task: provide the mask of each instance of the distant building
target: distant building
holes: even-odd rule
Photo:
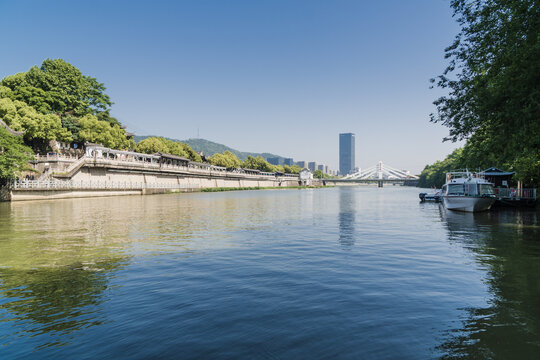
[[[313,175],[309,170],[304,168],[304,169],[301,170],[299,174],[300,184],[303,185],[311,185],[313,179]]]
[[[315,162],[309,162],[308,165],[308,169],[313,172],[316,170],[317,170],[317,163]]]
[[[317,166],[317,170],[319,170],[323,172],[325,172],[325,165],[321,164]]]
[[[285,165],[291,166],[295,164],[294,163],[293,158],[285,158],[283,162],[284,166]]]
[[[275,165],[283,165],[283,158],[277,157],[273,157],[271,158],[267,158],[267,160],[270,164]]]
[[[297,161],[296,164],[298,166],[301,168],[307,168],[307,162],[305,161]]]
[[[339,136],[339,171],[341,175],[346,175],[351,173],[355,168],[355,134],[351,133],[340,133]]]

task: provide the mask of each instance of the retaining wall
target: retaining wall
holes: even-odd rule
[[[88,161],[79,168],[72,174],[57,174],[59,181],[70,182],[74,187],[61,189],[25,188],[12,189],[7,197],[12,201],[55,199],[128,195],[143,195],[174,192],[192,192],[207,188],[268,187],[283,187],[298,186],[298,179],[289,177],[260,176],[226,172],[215,173],[200,171],[191,171],[187,168],[171,167],[150,167],[146,164],[138,164],[110,161]],[[85,188],[85,184],[98,183],[102,185]]]

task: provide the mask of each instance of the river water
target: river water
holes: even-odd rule
[[[136,359],[141,358],[293,359],[496,358],[539,358],[540,344],[540,214],[536,211],[502,210],[476,214],[449,212],[437,204],[418,203],[418,188],[361,186],[307,190],[277,190],[117,197],[0,204],[0,358]]]

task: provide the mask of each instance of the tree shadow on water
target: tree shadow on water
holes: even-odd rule
[[[537,211],[519,211],[506,209],[479,214],[461,214],[443,210],[441,215],[449,230],[448,237],[450,242],[458,242],[465,248],[470,250],[477,265],[486,271],[484,282],[488,286],[489,295],[488,306],[484,308],[472,308],[464,309],[464,318],[459,321],[460,325],[443,333],[441,344],[435,349],[446,359],[527,359],[538,358],[540,351],[540,230]]]
[[[7,345],[16,337],[42,337],[45,341],[38,341],[37,349],[53,346],[65,345],[76,331],[86,328],[102,324],[105,320],[99,306],[105,301],[110,273],[117,270],[123,266],[123,262],[110,260],[106,263],[96,264],[97,269],[90,269],[80,264],[58,267],[43,267],[32,269],[18,269],[6,268],[0,269],[0,322],[10,326],[16,330],[8,334],[0,335],[0,342]]]

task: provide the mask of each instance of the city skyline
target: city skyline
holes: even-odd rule
[[[0,29],[9,34],[3,45],[11,51],[0,59],[0,77],[25,71],[47,58],[62,58],[104,84],[114,104],[110,113],[138,135],[158,135],[181,139],[200,137],[244,151],[273,153],[298,159],[313,160],[338,168],[338,143],[335,134],[349,132],[357,133],[357,167],[369,167],[380,160],[418,174],[426,164],[442,159],[460,144],[441,143],[448,131],[445,127],[429,123],[429,115],[435,109],[432,103],[441,94],[441,90],[429,90],[429,79],[440,74],[445,68],[444,48],[451,44],[458,28],[446,1],[420,0],[412,4],[395,0],[369,3],[350,1],[277,1],[270,2],[233,1],[185,2],[159,1],[154,2],[98,1],[90,3],[61,1],[46,3],[36,1],[0,3],[0,12],[11,15],[0,24]],[[95,24],[91,31],[80,23]],[[57,37],[63,41],[48,41]]]

